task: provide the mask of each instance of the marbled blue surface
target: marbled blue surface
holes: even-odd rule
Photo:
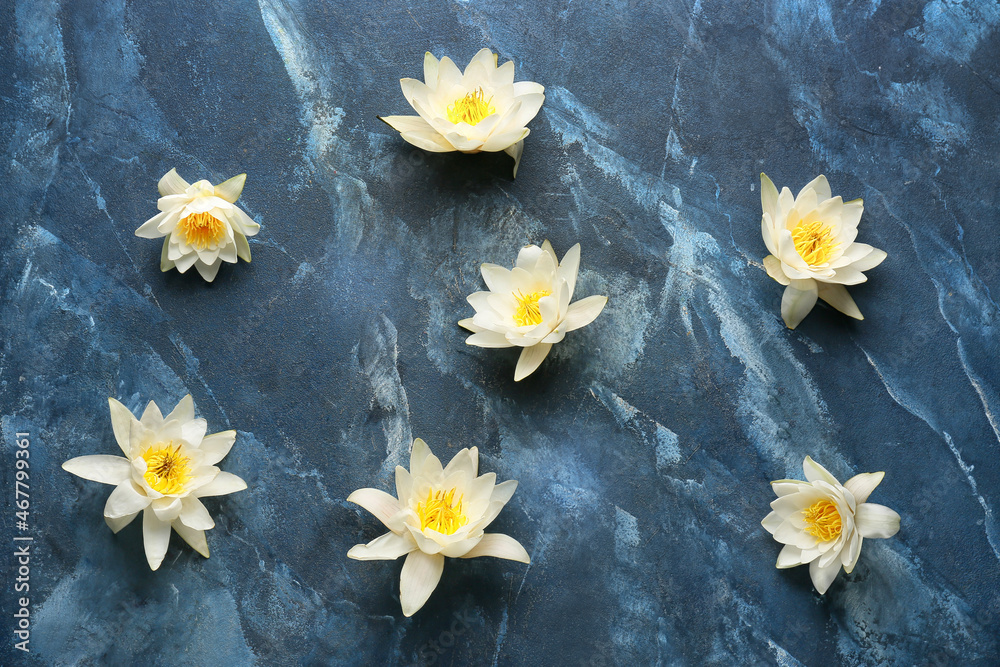
[[[1000,180],[1000,10],[996,2],[853,0],[464,2],[9,0],[0,4],[0,141],[2,145],[0,348],[4,544],[12,544],[14,432],[30,432],[33,536],[31,656],[12,650],[13,559],[0,595],[2,664],[686,665],[998,664],[1000,660],[1000,375],[998,371]],[[116,452],[106,403],[112,395],[137,412],[149,398],[169,407],[188,392],[213,430],[238,429],[238,442],[221,467],[246,478],[250,490],[207,502],[216,520],[207,561],[175,537],[160,571],[148,571],[138,522],[114,536],[100,516],[110,487],[74,478],[58,466],[76,455]],[[496,559],[449,560],[438,589],[416,617],[404,619],[398,603],[399,562],[350,562],[346,550],[383,532],[376,519],[344,499],[358,487],[391,488],[391,471],[418,435],[445,459],[463,446],[479,445],[482,469],[521,484],[493,528],[518,538],[533,557],[530,566]],[[853,321],[820,304],[795,332],[780,322],[781,287],[763,272],[758,173],[795,190],[825,172],[836,194],[866,199],[859,240],[887,250],[890,257],[851,292],[868,319]],[[410,112],[396,81],[420,74],[424,50],[464,63],[484,45],[517,62],[517,76],[547,87],[515,182],[507,155],[427,155],[406,144],[375,116]],[[519,246],[549,238],[560,255],[577,241],[584,247],[577,295],[608,294],[610,305],[593,325],[569,335],[534,376],[516,385],[512,377],[517,352],[468,348],[456,321],[472,313],[464,298],[481,287],[480,262],[512,263]],[[872,500],[898,510],[903,527],[893,540],[867,540],[857,567],[820,597],[803,568],[775,570],[779,546],[759,525],[773,496],[767,481],[800,474],[807,453],[843,480],[859,471],[887,471]],[[156,180],[173,166],[190,181],[249,173],[241,204],[264,228],[251,242],[254,263],[223,267],[215,283],[158,269],[160,243],[134,237],[133,230],[155,212]]]

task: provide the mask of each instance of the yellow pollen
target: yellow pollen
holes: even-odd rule
[[[811,266],[814,266],[828,262],[834,252],[840,245],[833,238],[831,228],[817,221],[809,222],[802,221],[793,229],[792,236],[795,249],[805,262]]]
[[[480,88],[448,106],[447,117],[453,123],[465,122],[470,125],[476,125],[484,119],[496,111],[491,103],[492,97],[488,100],[484,99],[484,91]]]
[[[146,450],[142,456],[147,465],[147,470],[144,475],[145,482],[154,490],[165,495],[176,494],[182,492],[186,483],[191,479],[190,458],[181,455],[179,443],[175,448],[170,447],[174,444],[170,441],[164,444],[155,445]]]
[[[205,212],[189,214],[178,223],[177,230],[183,235],[186,242],[199,250],[203,250],[211,244],[218,244],[224,236],[225,226],[223,222]]]
[[[517,301],[518,305],[514,313],[513,318],[517,326],[537,325],[542,322],[542,317],[538,303],[541,297],[550,296],[551,292],[544,290],[540,290],[526,295],[519,291],[513,294],[514,297]]]
[[[429,528],[446,535],[454,534],[462,526],[468,524],[468,519],[463,513],[463,495],[458,496],[457,503],[455,499],[456,487],[446,492],[442,490],[434,491],[429,489],[426,501],[417,504],[417,514],[420,521],[421,530]]]
[[[807,525],[806,532],[818,538],[825,543],[839,536],[842,530],[841,516],[833,503],[827,500],[820,500],[801,512]]]

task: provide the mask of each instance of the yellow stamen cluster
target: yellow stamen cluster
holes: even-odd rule
[[[142,456],[146,463],[148,469],[144,474],[144,479],[152,489],[165,495],[181,493],[184,489],[184,485],[191,479],[190,459],[180,453],[180,443],[174,448],[172,441],[162,444],[155,445],[146,450]]]
[[[496,112],[492,103],[492,97],[488,100],[484,99],[484,93],[481,87],[450,105],[447,110],[447,116],[450,122],[455,123],[465,122],[470,125],[476,125],[487,117]]]
[[[519,291],[513,294],[518,304],[513,315],[513,318],[518,327],[530,325],[535,326],[542,322],[542,317],[538,303],[541,297],[550,296],[551,292],[544,290],[540,290],[526,295]]]
[[[468,519],[463,513],[463,495],[459,496],[456,503],[455,498],[456,489],[453,488],[446,492],[442,490],[435,491],[429,490],[426,500],[417,504],[417,514],[420,521],[421,530],[429,528],[447,535],[453,534],[462,526],[468,524]]]
[[[187,244],[192,246],[199,250],[203,250],[213,244],[218,244],[225,236],[225,223],[205,212],[191,214],[180,220],[176,229],[178,233],[182,234]]]
[[[820,500],[801,512],[807,525],[805,531],[825,542],[830,541],[838,537],[842,530],[842,524],[841,517],[835,505],[827,500]]]
[[[795,249],[805,262],[811,266],[815,266],[828,262],[840,244],[835,241],[831,228],[817,221],[809,222],[802,221],[793,229],[792,236]]]

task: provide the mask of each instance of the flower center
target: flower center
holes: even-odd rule
[[[540,324],[543,320],[538,303],[541,297],[550,296],[551,292],[544,290],[540,290],[526,295],[519,291],[513,294],[518,304],[513,316],[514,320],[518,327],[530,325],[533,326]]]
[[[454,534],[462,526],[468,524],[468,519],[463,513],[462,501],[464,496],[460,495],[456,502],[455,498],[456,488],[453,488],[446,492],[442,490],[434,491],[429,489],[426,501],[417,504],[417,512],[421,529],[429,528],[446,535]]]
[[[822,264],[828,262],[834,252],[840,245],[833,237],[831,228],[817,221],[809,222],[802,221],[798,224],[792,232],[792,236],[795,249],[805,262],[811,266]]]
[[[807,525],[806,532],[825,542],[830,541],[839,536],[842,530],[841,516],[833,503],[827,500],[820,500],[801,512]]]
[[[206,212],[189,214],[179,222],[177,229],[184,237],[186,243],[202,251],[210,245],[217,244],[224,237],[225,225],[222,221],[206,213]]]
[[[146,450],[142,456],[147,465],[147,470],[144,475],[145,480],[153,490],[166,495],[179,493],[183,491],[184,485],[191,479],[190,472],[190,459],[180,454],[180,444],[171,449],[172,441],[163,444],[154,446]]]
[[[484,99],[484,93],[481,87],[450,105],[447,110],[447,118],[453,123],[465,122],[470,125],[476,125],[488,116],[494,113],[495,109],[491,103],[492,97],[488,100]]]

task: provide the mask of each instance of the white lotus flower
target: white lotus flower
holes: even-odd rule
[[[156,205],[161,212],[148,220],[135,231],[136,236],[144,238],[165,238],[161,256],[161,270],[165,272],[176,267],[182,274],[193,266],[208,283],[213,281],[222,262],[235,263],[241,258],[250,263],[251,255],[247,238],[258,233],[260,226],[235,204],[243,189],[246,174],[240,174],[216,186],[204,179],[191,185],[178,175],[176,169],[172,169],[157,182],[161,196]]]
[[[858,559],[864,538],[890,538],[899,530],[900,516],[888,507],[866,501],[884,477],[884,472],[858,474],[842,485],[824,468],[807,456],[802,464],[807,482],[795,480],[779,480],[771,483],[778,498],[771,503],[772,511],[761,524],[779,542],[785,545],[778,556],[776,567],[783,569],[809,563],[812,582],[818,592],[824,594],[836,577],[842,566],[847,573],[851,573]]]
[[[166,553],[172,528],[193,548],[207,558],[209,554],[205,531],[214,527],[214,521],[199,498],[224,495],[245,489],[247,484],[236,475],[221,470],[214,465],[227,455],[235,441],[236,431],[230,430],[206,436],[207,424],[205,419],[195,418],[192,396],[187,395],[181,401],[165,418],[152,400],[138,421],[127,408],[113,398],[109,399],[112,425],[116,440],[125,456],[95,455],[74,458],[61,465],[65,470],[86,479],[116,486],[103,510],[107,524],[116,533],[126,526],[142,511],[144,544],[147,560],[153,571],[159,567]]]
[[[794,199],[787,186],[779,193],[770,179],[761,173],[762,235],[770,254],[763,261],[768,275],[786,287],[781,304],[782,317],[789,328],[794,329],[811,310],[819,297],[846,315],[860,320],[864,319],[845,286],[858,284],[868,280],[862,272],[880,264],[888,256],[885,252],[863,243],[855,243],[858,225],[863,212],[863,201],[859,199],[844,204],[840,196],[831,197],[831,190],[825,176],[821,175],[805,186]]]
[[[590,324],[603,310],[608,300],[607,296],[591,296],[571,304],[579,267],[580,244],[573,246],[559,262],[550,243],[546,239],[541,248],[530,244],[519,251],[516,266],[511,271],[494,264],[482,264],[482,275],[490,291],[473,293],[467,299],[477,312],[474,317],[461,320],[458,324],[474,333],[465,342],[470,345],[490,348],[523,347],[515,371],[515,381],[519,381],[534,372],[549,353],[553,344],[562,340],[566,333]]]
[[[495,472],[478,476],[478,451],[476,447],[459,451],[445,468],[420,438],[413,441],[409,472],[401,466],[395,468],[396,497],[377,489],[367,488],[354,491],[347,499],[374,514],[391,531],[366,544],[358,544],[349,550],[348,557],[359,560],[391,560],[406,555],[400,578],[400,601],[404,616],[411,616],[422,607],[440,581],[445,557],[469,558],[491,556],[529,563],[529,555],[516,540],[504,534],[483,532],[513,495],[517,485],[516,480],[495,484]]]
[[[434,152],[460,151],[466,153],[505,151],[515,159],[514,174],[515,178],[523,147],[523,140],[530,132],[525,126],[538,112],[544,100],[544,86],[530,81],[514,82],[514,63],[509,61],[498,68],[498,55],[484,48],[475,55],[463,74],[447,56],[438,61],[429,51],[424,55],[424,82],[409,78],[401,79],[401,87],[404,95],[419,116],[389,116],[380,118],[399,132],[404,140],[420,148]]]

